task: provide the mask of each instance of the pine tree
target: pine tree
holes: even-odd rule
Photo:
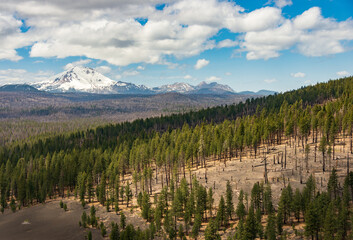
[[[102,237],[104,237],[106,234],[107,233],[106,228],[103,222],[101,222],[99,228],[100,228]]]
[[[283,230],[283,216],[284,216],[283,212],[283,208],[281,207],[279,207],[278,210],[276,218],[277,233],[280,235],[282,234]]]
[[[262,239],[264,234],[264,230],[262,224],[262,216],[261,211],[259,208],[256,212],[255,217],[256,217],[257,229],[258,237],[259,235],[260,239]]]
[[[124,186],[121,186],[120,191],[120,197],[122,201],[122,205],[124,202],[124,198],[125,190]]]
[[[103,172],[100,183],[98,192],[99,194],[98,199],[99,197],[99,202],[104,206],[106,199],[106,182],[105,173]]]
[[[91,203],[91,199],[93,195],[93,190],[92,175],[89,173],[87,176],[86,189],[89,203],[90,201]]]
[[[335,215],[334,206],[333,202],[331,202],[328,207],[326,213],[323,229],[324,235],[324,240],[333,240],[336,238],[334,238],[336,223]]]
[[[227,181],[226,190],[226,216],[227,218],[232,220],[232,215],[234,212],[233,195],[233,193],[229,180]]]
[[[169,239],[174,239],[176,237],[177,233],[175,227],[175,225],[173,219],[169,210],[167,210],[164,219],[164,228],[166,233],[168,233]]]
[[[210,188],[209,188],[207,196],[207,208],[211,217],[212,217],[213,213],[212,215],[212,210],[214,202],[212,187]]]
[[[336,200],[336,199],[338,196],[338,179],[337,172],[335,168],[333,168],[330,176],[329,179],[327,187],[327,191],[329,195],[330,199]]]
[[[87,215],[85,211],[82,213],[81,220],[82,225],[85,229],[87,226]]]
[[[91,222],[89,223],[93,226],[96,226],[97,225],[96,210],[94,206],[92,205],[90,209],[90,218]]]
[[[303,190],[302,199],[303,197],[303,204],[302,209],[304,212],[305,213],[311,201],[313,201],[315,197],[316,185],[314,177],[311,175],[310,175]]]
[[[125,194],[127,205],[128,208],[129,203],[132,198],[132,191],[131,191],[129,182],[128,181],[125,187]]]
[[[305,216],[305,222],[306,224],[305,229],[305,233],[307,236],[311,236],[311,237],[313,240],[315,236],[317,240],[320,228],[320,221],[317,207],[316,200],[311,202],[307,208]]]
[[[145,219],[149,220],[150,218],[150,210],[151,206],[149,194],[146,192],[143,193],[142,202],[142,217]]]
[[[161,229],[162,221],[162,212],[161,207],[157,205],[156,209],[155,207],[154,216],[154,222],[156,223],[156,227],[158,231]]]
[[[173,213],[176,219],[178,217],[183,217],[183,194],[181,188],[177,188],[177,190],[175,192],[174,201],[173,199],[172,206]]]
[[[255,210],[259,208],[260,208],[261,200],[260,187],[259,183],[255,183],[253,186],[252,190],[251,191],[251,205],[253,205],[255,209]]]
[[[181,240],[185,237],[184,229],[182,224],[179,224],[178,235],[180,239]]]
[[[201,226],[202,218],[200,213],[196,213],[193,227],[192,228],[192,237],[196,239],[198,238],[196,237],[198,237]]]
[[[109,239],[112,240],[119,240],[120,238],[120,233],[118,225],[116,223],[112,222],[111,225],[111,232],[109,236]]]
[[[211,219],[207,226],[205,230],[205,240],[216,240],[220,239],[219,233],[218,235],[217,232],[217,227],[215,221]]]
[[[123,211],[121,211],[120,214],[120,225],[121,229],[125,229],[126,225],[126,217]]]
[[[218,209],[216,218],[219,225],[218,224],[218,229],[221,226],[225,226],[226,224],[226,209],[224,199],[222,194],[218,207]]]
[[[326,137],[324,136],[323,136],[320,142],[319,149],[322,153],[322,158],[323,166],[322,170],[323,168],[323,172],[325,172],[326,169],[325,164],[325,156],[327,145]]]
[[[12,198],[10,203],[10,207],[12,211],[12,212],[16,212],[16,203],[14,198]]]
[[[234,235],[234,239],[243,239],[244,237],[244,224],[243,220],[239,220],[238,224],[236,228],[236,230]]]
[[[268,216],[266,228],[265,233],[265,239],[270,240],[276,240],[276,222],[274,213],[270,213],[270,215]]]
[[[269,214],[273,211],[272,194],[271,185],[269,184],[267,184],[264,190],[264,194],[263,201],[264,209],[267,214]]]
[[[253,240],[257,237],[258,229],[258,225],[255,217],[254,208],[252,205],[249,209],[249,213],[246,219],[244,226],[244,238],[249,240]]]
[[[142,208],[142,200],[143,196],[142,192],[139,192],[138,196],[137,194],[137,203],[140,208]]]
[[[188,228],[187,228],[190,224],[192,220],[192,217],[195,212],[195,207],[194,194],[195,193],[191,192],[189,197],[187,201],[186,210],[185,208],[184,222],[186,227],[186,231],[188,232]]]
[[[293,207],[292,205],[294,213],[294,214],[298,222],[300,221],[300,217],[302,202],[302,197],[299,189],[297,188],[294,195],[293,200]]]
[[[339,204],[338,214],[337,219],[337,230],[336,239],[342,239],[342,240],[346,239],[347,235],[348,228],[349,212],[349,211],[342,200]]]
[[[238,217],[240,220],[244,220],[245,214],[246,216],[245,206],[243,202],[244,195],[243,190],[240,190],[240,193],[238,198],[238,202],[236,210],[236,213]]]

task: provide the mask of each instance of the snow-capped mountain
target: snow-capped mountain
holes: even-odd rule
[[[202,82],[196,86],[193,86],[189,84],[181,82],[182,83],[176,83],[168,85],[164,85],[160,87],[156,87],[152,89],[158,93],[175,92],[186,94],[235,94],[234,90],[227,85],[223,85],[215,82],[208,83],[204,82]]]
[[[76,66],[51,78],[47,81],[37,83],[32,85],[39,90],[53,92],[79,92],[96,93],[103,94],[126,93],[135,93],[133,94],[151,92],[151,90],[145,86],[142,85],[140,86],[130,83],[123,82],[119,81],[115,81],[107,77],[91,68],[81,67]]]
[[[185,83],[175,83],[173,84],[167,85],[163,85],[159,87],[153,88],[156,92],[166,93],[167,92],[171,92],[186,93],[190,92],[196,89],[194,88],[196,87],[189,85],[191,84]]]
[[[220,84],[216,82],[206,83],[208,82],[202,82],[196,86],[194,91],[193,92],[193,93],[198,94],[227,94],[225,93],[231,94],[235,93],[233,89],[227,85]]]
[[[165,85],[158,87],[150,88],[143,85],[136,85],[132,83],[117,81],[111,79],[91,68],[76,66],[49,79],[49,80],[33,84],[31,85],[41,91],[56,92],[79,92],[105,94],[156,94],[172,92],[184,94],[208,94],[212,95],[229,94],[252,95],[267,95],[272,94],[275,92],[263,90],[257,93],[251,92],[246,92],[236,93],[232,88],[227,85],[220,84],[216,82],[206,83],[208,82],[202,82],[195,86],[181,82],[177,82],[173,84]]]

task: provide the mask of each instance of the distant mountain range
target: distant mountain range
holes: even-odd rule
[[[0,86],[0,91],[3,92],[39,92],[39,90],[29,85],[25,84],[10,84],[12,85],[8,85]]]
[[[157,94],[174,92],[184,94],[208,94],[213,95],[230,94],[253,95],[257,95],[261,96],[274,94],[274,91],[262,90],[258,92],[251,92],[249,91],[236,93],[232,88],[227,85],[220,84],[215,82],[208,83],[202,82],[196,86],[193,86],[187,83],[176,83],[153,88],[142,85],[137,85],[130,83],[119,81],[115,81],[107,77],[91,68],[76,66],[47,80],[29,85],[25,84],[7,85],[0,87],[0,91],[4,91],[8,92],[13,91],[42,91],[56,93],[73,93],[78,92],[83,93],[106,94]]]

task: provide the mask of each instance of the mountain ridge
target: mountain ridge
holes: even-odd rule
[[[75,66],[44,81],[30,84],[22,84],[23,90],[25,85],[28,89],[41,91],[53,93],[80,93],[103,94],[149,94],[151,95],[167,93],[193,94],[198,95],[198,94],[217,95],[227,94],[244,95],[264,96],[276,93],[277,92],[266,90],[261,90],[258,92],[244,91],[246,92],[235,92],[230,86],[213,82],[206,82],[204,81],[195,86],[184,82],[177,82],[156,87],[151,88],[144,85],[137,85],[132,83],[112,80],[92,68]],[[17,91],[14,89],[19,88],[14,85],[4,85],[0,91]]]

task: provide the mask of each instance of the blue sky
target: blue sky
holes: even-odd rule
[[[138,0],[126,1],[106,0],[89,2],[81,0],[73,2],[68,0],[56,1],[52,0],[46,1],[42,0],[28,1],[19,0],[6,2],[0,6],[0,75],[0,85],[6,84],[43,81],[58,73],[77,65],[92,67],[114,80],[142,84],[151,87],[178,82],[185,82],[195,85],[202,81],[216,81],[230,86],[236,91],[268,89],[278,91],[284,91],[353,74],[353,2],[349,0],[253,0],[226,1],[208,0]]]

